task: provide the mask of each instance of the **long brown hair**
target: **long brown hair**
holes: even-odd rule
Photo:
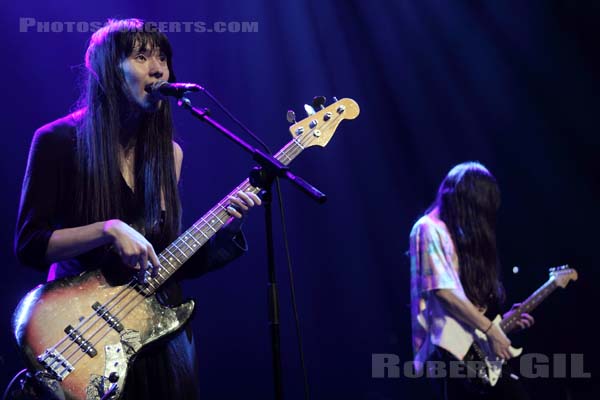
[[[450,233],[458,256],[460,280],[467,296],[473,303],[479,306],[496,306],[504,300],[504,292],[499,279],[500,265],[497,251],[496,232],[496,218],[498,209],[500,205],[500,191],[495,178],[484,166],[477,162],[465,162],[452,168],[439,187],[436,200],[432,207],[438,207],[440,214],[440,219],[444,221]]]

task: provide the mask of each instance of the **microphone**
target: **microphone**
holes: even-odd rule
[[[204,91],[203,87],[194,83],[171,83],[161,80],[154,83],[145,86],[145,91],[150,94],[160,98],[165,98],[169,96],[180,98],[189,92],[195,92]]]

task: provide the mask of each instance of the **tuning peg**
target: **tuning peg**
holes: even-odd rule
[[[333,101],[333,102],[337,102],[338,100],[336,96],[334,96],[332,97]]]
[[[313,98],[313,102],[312,104],[314,109],[323,109],[326,101],[326,97],[324,96],[316,96]]]
[[[287,113],[286,117],[288,122],[291,124],[295,124],[296,122],[296,116],[294,111],[292,110],[288,110]]]
[[[308,116],[313,115],[316,113],[316,112],[313,107],[307,104],[304,104],[304,109]]]

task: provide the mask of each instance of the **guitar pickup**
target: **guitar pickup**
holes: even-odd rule
[[[74,343],[78,345],[82,351],[88,355],[92,358],[97,355],[97,350],[93,346],[88,340],[84,339],[80,332],[76,329],[69,325],[64,330],[64,331]]]
[[[108,325],[120,333],[124,328],[121,322],[107,310],[105,306],[101,305],[99,302],[95,302],[92,307],[98,315],[106,321]]]

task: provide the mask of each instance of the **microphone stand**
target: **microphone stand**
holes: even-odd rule
[[[272,212],[272,185],[275,178],[285,178],[296,188],[312,199],[321,204],[326,201],[326,196],[316,188],[301,178],[291,173],[289,167],[283,164],[275,158],[252,146],[231,132],[209,116],[209,109],[201,109],[193,107],[190,100],[182,95],[178,97],[178,106],[188,110],[195,117],[202,121],[207,123],[244,150],[252,155],[252,159],[261,166],[253,168],[249,176],[250,182],[253,186],[263,189],[261,196],[263,201],[265,212],[266,238],[268,263],[268,292],[269,320],[272,350],[272,356],[274,387],[275,399],[283,400],[280,334],[279,303],[278,292],[275,271],[275,261],[273,239]]]

